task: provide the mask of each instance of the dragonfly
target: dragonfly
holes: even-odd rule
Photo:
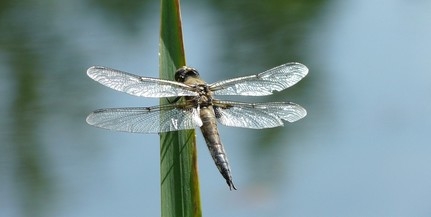
[[[278,66],[257,74],[220,81],[210,84],[201,79],[197,69],[185,66],[179,68],[175,73],[175,81],[141,76],[132,74],[118,70],[100,66],[92,66],[87,71],[87,75],[92,79],[110,88],[138,97],[167,98],[169,104],[147,107],[112,108],[98,109],[89,114],[85,121],[90,125],[111,130],[138,133],[159,133],[191,129],[199,127],[212,157],[219,171],[224,178],[230,190],[237,189],[234,184],[228,159],[217,128],[217,122],[226,126],[259,129],[278,127],[284,125],[283,121],[294,122],[299,120],[306,116],[307,112],[303,107],[292,102],[247,103],[217,99],[213,96],[226,95],[255,96],[271,95],[275,91],[281,91],[297,83],[308,74],[308,68],[300,63],[292,62]]]

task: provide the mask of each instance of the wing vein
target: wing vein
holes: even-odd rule
[[[215,95],[233,95],[256,96],[270,95],[275,91],[281,91],[295,84],[303,78],[308,74],[308,68],[304,65],[300,63],[293,62],[291,63],[287,63],[271,69],[256,75],[235,78],[214,83],[210,85],[210,89],[214,92]]]
[[[193,91],[193,88],[185,84],[177,82],[153,78],[139,76],[125,72],[100,66],[92,66],[87,71],[87,75],[94,80],[106,86],[115,90],[127,93],[135,96],[148,97],[162,97],[185,96],[197,96],[197,93]]]

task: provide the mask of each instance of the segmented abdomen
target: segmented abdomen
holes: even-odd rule
[[[201,126],[201,130],[204,137],[209,150],[214,161],[217,167],[222,175],[225,179],[230,189],[236,189],[232,181],[231,171],[229,165],[227,157],[223,146],[221,142],[217,126],[215,115],[212,106],[208,106],[210,107],[205,107],[200,109],[200,117],[202,121],[203,125]]]

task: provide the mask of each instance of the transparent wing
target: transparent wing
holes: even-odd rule
[[[294,63],[288,63],[268,70],[259,74],[231,79],[217,82],[210,85],[210,89],[214,92],[215,95],[233,95],[256,96],[270,95],[274,90],[279,91],[283,90],[295,84],[308,74],[308,69],[305,65],[298,63],[292,62]]]
[[[162,97],[185,96],[194,96],[199,95],[195,92],[191,90],[193,89],[187,85],[178,82],[146,77],[139,76],[117,70],[104,67],[100,66],[92,66],[87,71],[87,75],[94,80],[102,84],[115,90],[127,93],[135,96],[150,97]]]
[[[215,101],[214,104],[215,113],[217,118],[220,123],[227,126],[249,128],[256,129],[271,128],[281,126],[283,126],[283,120],[290,122],[294,122],[306,116],[307,113],[305,109],[299,105],[291,102],[282,102],[260,103],[246,103],[227,101]]]
[[[199,117],[199,111],[195,108],[188,108],[186,109],[178,108],[172,105],[167,105],[165,106],[144,107],[128,108],[116,108],[100,109],[89,114],[86,120],[88,124],[98,127],[111,130],[138,133],[155,133],[191,129],[203,125]]]

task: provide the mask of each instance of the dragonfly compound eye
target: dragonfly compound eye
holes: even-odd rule
[[[184,82],[187,77],[191,76],[195,77],[199,76],[199,74],[197,70],[193,68],[188,68],[190,67],[183,66],[176,71],[175,76],[175,80],[179,82]]]

